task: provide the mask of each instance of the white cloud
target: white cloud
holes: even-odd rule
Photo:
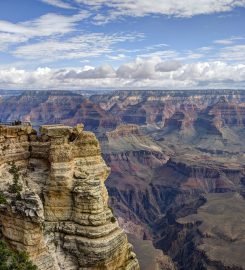
[[[123,0],[92,0],[94,1],[86,0],[75,0],[76,3],[86,5],[94,8],[99,9],[103,7],[107,7],[112,10],[105,15],[101,14],[97,15],[96,20],[108,22],[108,15],[112,20],[121,15],[134,16],[141,16],[153,14],[161,14],[170,16],[183,17],[189,17],[201,14],[208,14],[220,12],[225,12],[230,11],[234,8],[240,6],[245,7],[245,0],[198,0],[200,1],[192,0],[185,1],[173,0],[167,0],[163,1],[155,0]]]
[[[203,53],[208,52],[209,52],[214,49],[212,48],[214,47],[209,46],[206,46],[198,48],[198,51],[205,52]]]
[[[236,36],[235,37],[231,37],[226,39],[222,39],[216,40],[214,42],[215,44],[224,45],[231,45],[235,43],[235,42],[240,40],[244,40],[244,37]]]
[[[240,64],[238,65],[230,65],[223,62],[217,61],[215,62],[202,62],[189,64],[185,65],[179,70],[173,74],[173,79],[176,80],[184,81],[188,79],[198,82],[206,82],[207,84],[210,82],[223,82],[227,81],[240,82],[245,82],[244,78],[245,72],[245,65]]]
[[[189,52],[184,53],[183,57],[186,59],[192,60],[193,59],[199,59],[203,57],[204,55],[205,54],[197,53],[196,53],[192,51],[187,51]]]
[[[67,16],[51,13],[46,14],[38,18],[31,20],[22,22],[14,23],[7,21],[0,20],[0,52],[6,52],[19,59],[26,61],[30,61],[37,60],[41,63],[50,62],[65,59],[74,59],[83,60],[83,58],[96,57],[103,55],[114,61],[119,60],[126,56],[120,52],[116,52],[114,46],[115,44],[127,41],[128,42],[142,39],[144,35],[140,33],[116,33],[112,34],[94,33],[83,33],[79,27],[81,21],[87,18],[92,14],[85,10],[79,12],[74,15]]]
[[[34,71],[27,71],[22,69],[18,69],[12,68],[10,69],[0,70],[0,82],[3,87],[16,89],[14,88],[21,88],[25,89],[28,85],[37,86],[37,84],[40,88],[44,88],[47,86],[48,88],[48,80],[51,79],[52,74],[52,70],[48,68],[39,68]]]
[[[4,33],[21,34],[28,37],[35,37],[48,36],[56,34],[64,34],[75,30],[76,23],[88,17],[90,15],[86,12],[84,12],[71,16],[66,16],[50,13],[44,15],[34,20],[16,23],[0,20],[0,32]]]
[[[234,46],[230,46],[222,48],[219,52],[217,56],[217,58],[222,60],[225,61],[235,61],[241,63],[245,63],[245,45],[232,45]]]
[[[112,60],[121,60],[127,57],[126,56],[125,54],[118,54],[116,55],[107,55],[107,59],[108,58]]]
[[[91,67],[85,67],[84,70],[80,71],[72,70],[67,71],[67,70],[62,71],[58,71],[56,74],[56,78],[59,79],[65,80],[68,79],[93,79],[112,78],[116,77],[116,74],[114,69],[109,65],[105,64],[97,68]]]
[[[72,5],[71,5],[68,3],[64,1],[60,0],[40,0],[43,2],[50,5],[65,9],[73,9]]]
[[[134,79],[138,80],[143,79],[152,79],[156,76],[155,69],[155,64],[161,60],[158,58],[146,59],[138,58],[133,62],[127,63],[120,66],[117,71],[117,77],[125,79]]]
[[[146,59],[154,57],[158,57],[165,60],[166,61],[192,61],[194,60],[203,58],[208,51],[201,51],[201,54],[199,49],[195,50],[189,50],[177,51],[170,49],[167,50],[165,49],[161,50],[158,50],[141,54],[138,55],[138,57],[142,58],[146,58]],[[145,51],[145,49],[141,50],[144,51]]]
[[[2,87],[12,89],[82,89],[107,88],[115,88],[130,89],[134,88],[147,89],[151,88],[168,89],[166,88],[175,89],[208,88],[210,87],[241,88],[245,88],[245,64],[229,64],[220,61],[210,62],[201,62],[181,65],[178,68],[174,65],[170,68],[172,64],[164,62],[159,58],[156,57],[151,59],[142,59],[138,58],[131,62],[123,64],[116,70],[111,66],[107,64],[98,67],[86,66],[82,68],[70,68],[58,70],[47,68],[39,68],[33,71],[28,71],[21,69],[0,69],[0,82]],[[162,69],[168,64],[169,70]]]
[[[0,33],[0,51],[6,51],[9,45],[14,44],[18,44],[24,42],[28,40],[28,38],[20,34],[5,33],[1,32]]]
[[[77,36],[65,39],[65,41],[61,39],[51,40],[20,46],[12,53],[16,56],[20,58],[32,60],[38,60],[44,62],[50,62],[61,59],[77,59],[100,56],[101,55],[113,53],[113,45],[126,41],[129,42],[141,37],[143,35],[137,33],[127,34],[124,33],[118,34],[107,35],[102,33],[91,33],[89,34],[81,34]]]
[[[49,36],[53,35],[58,34],[62,35],[73,31],[76,30],[77,23],[89,17],[91,15],[86,11],[84,11],[77,14],[70,16],[66,16],[52,13],[46,14],[37,19],[31,21],[27,21],[22,23],[19,23],[17,26],[25,27],[25,29],[35,36]]]
[[[175,71],[179,69],[182,65],[179,61],[167,61],[159,63],[155,66],[155,70],[161,72],[166,72]]]
[[[17,45],[23,42],[29,41],[30,39],[37,38],[52,37],[61,36],[67,34],[76,30],[77,23],[82,20],[90,16],[88,12],[84,11],[79,13],[72,16],[65,16],[52,13],[46,14],[34,20],[16,23],[0,20],[0,49],[4,50],[10,45],[16,44]]]
[[[217,44],[224,45],[228,45],[233,44],[233,40],[228,39],[224,39],[222,40],[215,40],[214,43]]]
[[[181,56],[180,55],[177,51],[173,50],[160,50],[155,51],[142,54],[139,54],[138,57],[143,58],[147,58],[158,57],[166,60],[177,59]]]

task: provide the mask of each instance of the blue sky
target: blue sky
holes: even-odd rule
[[[96,89],[101,88],[130,89],[134,88],[143,89],[183,89],[206,88],[245,88],[245,0],[190,0],[186,1],[174,0],[71,0],[9,0],[0,2],[0,88],[13,89]]]

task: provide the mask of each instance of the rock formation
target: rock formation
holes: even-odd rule
[[[1,195],[6,201],[0,205],[0,232],[4,240],[14,249],[26,251],[39,270],[112,269],[132,270],[139,269],[138,262],[130,244],[128,243],[126,234],[120,228],[108,205],[108,195],[104,183],[110,171],[102,158],[98,141],[93,133],[83,131],[83,125],[78,125],[74,128],[61,125],[42,126],[38,136],[31,126],[22,124],[17,126],[0,126],[0,185]]]
[[[173,260],[177,269],[189,270],[202,269],[245,269],[244,264],[232,263],[234,259],[243,261],[244,242],[237,237],[239,230],[229,233],[230,228],[236,227],[235,219],[227,219],[227,223],[221,222],[213,231],[212,212],[206,210],[214,209],[209,204],[215,205],[222,216],[227,217],[234,212],[238,216],[238,208],[242,217],[245,209],[239,205],[245,198],[245,135],[244,131],[245,119],[245,91],[241,90],[136,91],[108,92],[82,96],[83,92],[51,91],[21,92],[10,97],[3,94],[0,103],[0,119],[7,122],[16,119],[31,121],[37,126],[47,123],[52,124],[56,122],[73,125],[83,122],[86,130],[95,132],[100,141],[104,160],[112,170],[106,182],[111,204],[120,224],[128,234],[133,233],[136,239],[129,238],[132,243],[141,267],[159,259],[158,252],[160,248],[168,258],[159,261],[166,263]],[[58,146],[59,140],[50,134],[52,128],[45,128],[41,137],[30,133],[27,140],[23,133],[17,143],[8,130],[8,143],[2,146],[3,151],[0,172],[2,189],[8,189],[7,183],[13,183],[13,176],[8,171],[11,166],[5,164],[15,159],[17,166],[22,168],[21,172],[27,172],[28,187],[38,195],[45,210],[39,209],[36,202],[36,210],[45,213],[44,247],[48,247],[48,254],[53,253],[69,270],[68,261],[77,261],[75,252],[69,252],[70,256],[63,258],[68,249],[66,239],[72,235],[72,231],[59,222],[58,229],[51,226],[64,216],[73,223],[78,219],[85,222],[87,212],[91,205],[79,206],[79,210],[72,207],[81,203],[70,199],[76,195],[76,183],[80,181],[72,160],[76,160],[76,137],[70,129],[67,141],[71,144],[75,158],[71,157],[67,143],[62,143],[64,152],[62,156],[66,161],[64,166],[62,162],[48,162],[61,155]],[[22,209],[22,203],[26,201],[27,213],[33,214],[28,207],[33,195],[28,193],[24,196],[21,192],[22,200],[16,203],[16,209]],[[227,249],[227,261],[222,259],[216,252],[220,246]],[[226,205],[226,200],[218,197],[223,195],[231,196],[232,211]],[[153,256],[145,265],[148,256],[143,255],[151,249]],[[235,246],[236,256],[228,255],[229,250]],[[94,223],[94,213],[89,217]],[[62,194],[57,186],[62,186]],[[14,194],[5,194],[8,198]],[[4,135],[0,140],[6,140]],[[72,196],[68,195],[72,189]]]

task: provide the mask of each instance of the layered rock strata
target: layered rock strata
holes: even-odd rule
[[[126,234],[120,228],[108,205],[108,195],[104,183],[110,171],[101,156],[99,143],[93,133],[83,131],[83,126],[79,125],[74,128],[60,125],[42,126],[38,136],[29,124],[19,126],[0,126],[0,189],[6,201],[0,205],[0,229],[3,239],[14,249],[23,250],[29,253],[30,257],[40,270],[107,269],[139,269],[138,262],[130,244],[128,243]],[[13,179],[17,179],[17,185],[22,187],[18,192],[13,192]]]

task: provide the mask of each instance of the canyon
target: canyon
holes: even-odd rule
[[[117,91],[85,95],[81,92],[57,91],[22,91],[12,96],[3,96],[0,100],[0,118],[4,123],[17,120],[30,121],[37,130],[43,124],[77,125],[82,122],[87,130],[94,132],[99,139],[103,158],[111,171],[106,182],[109,195],[109,202],[120,225],[128,234],[130,241],[134,246],[141,270],[168,269],[196,269],[229,270],[245,269],[243,251],[245,247],[244,236],[245,221],[244,217],[245,181],[245,92],[241,90],[141,91]],[[50,186],[52,194],[46,194],[47,210],[55,204],[55,187]],[[67,201],[66,194],[61,201]],[[54,210],[50,210],[51,217]]]

